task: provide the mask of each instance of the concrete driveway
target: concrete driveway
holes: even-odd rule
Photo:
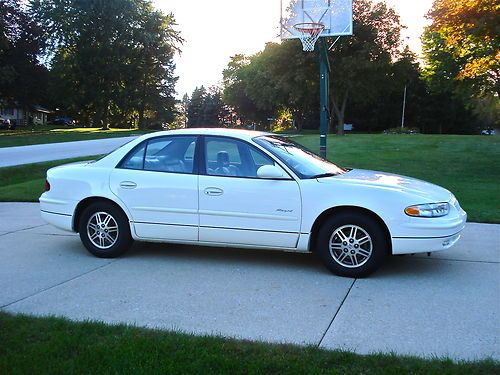
[[[0,203],[0,308],[4,311],[37,315],[58,315],[77,320],[90,319],[113,323],[122,322],[143,326],[179,330],[201,334],[214,334],[256,340],[314,345],[330,349],[350,349],[362,354],[381,351],[422,356],[448,356],[454,359],[474,360],[489,357],[500,360],[500,225],[468,224],[462,239],[455,248],[432,256],[395,257],[380,271],[368,279],[351,279],[336,277],[327,272],[314,255],[174,245],[138,244],[123,258],[112,260],[97,259],[88,254],[81,244],[77,235],[60,231],[43,223],[39,217],[38,204]]]
[[[106,154],[126,143],[136,138],[136,136],[128,137],[110,138],[94,140],[69,142],[56,143],[25,146],[9,147],[0,148],[0,167],[14,166],[18,165],[65,159],[95,155]]]

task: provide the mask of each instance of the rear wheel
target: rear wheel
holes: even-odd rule
[[[318,243],[317,251],[327,268],[337,275],[341,276],[357,278],[365,277],[377,270],[383,263],[387,253],[388,245],[388,240],[383,229],[379,223],[367,216],[355,212],[353,213],[343,213],[333,216],[326,221],[320,229],[318,236]]]
[[[97,202],[84,209],[80,218],[79,227],[79,233],[82,242],[89,252],[98,257],[105,258],[113,258],[121,255],[129,249],[132,242],[132,238],[130,233],[130,229],[127,218],[120,209],[109,203],[103,202]]]

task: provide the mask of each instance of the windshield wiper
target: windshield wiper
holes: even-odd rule
[[[330,172],[329,173],[325,173],[319,174],[309,177],[311,179],[323,178],[328,177],[333,177],[338,175],[338,173],[334,173]]]

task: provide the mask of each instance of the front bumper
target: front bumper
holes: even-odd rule
[[[393,254],[396,255],[404,254],[421,253],[432,252],[449,249],[460,239],[461,235],[459,232],[455,234],[450,236],[431,238],[392,238],[393,248]]]
[[[467,219],[467,214],[460,206],[454,196],[450,202],[450,211],[448,215],[440,218],[409,218],[400,227],[405,234],[403,235],[396,235],[392,237],[392,251],[393,255],[431,252],[449,249],[461,238],[460,232],[464,229]]]

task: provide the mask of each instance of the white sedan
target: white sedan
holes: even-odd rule
[[[430,252],[447,249],[457,242],[466,221],[466,215],[453,194],[443,188],[420,180],[381,172],[342,168],[316,155],[289,139],[267,133],[221,129],[185,129],[144,135],[125,145],[97,161],[76,163],[50,169],[47,173],[46,190],[40,198],[42,218],[63,230],[78,232],[85,247],[95,256],[107,258],[121,255],[130,247],[133,240],[219,246],[243,247],[317,253],[329,269],[337,275],[361,278],[375,271],[388,255]]]

